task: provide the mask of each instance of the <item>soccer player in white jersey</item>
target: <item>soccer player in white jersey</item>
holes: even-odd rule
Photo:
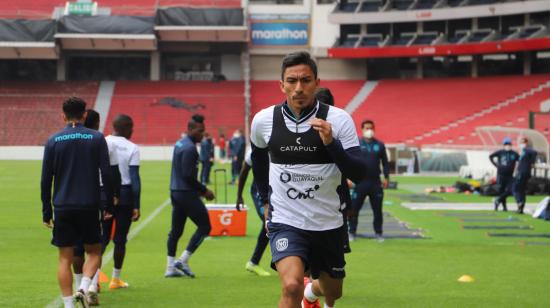
[[[319,84],[316,64],[307,52],[296,52],[288,55],[283,59],[280,89],[286,96],[286,101],[279,105],[266,108],[255,115],[251,126],[252,165],[257,187],[261,198],[267,209],[267,230],[270,241],[272,256],[272,266],[278,271],[282,289],[279,306],[287,308],[310,307],[320,296],[324,296],[324,307],[333,307],[336,300],[342,296],[343,279],[345,275],[344,247],[342,234],[343,222],[341,210],[344,206],[345,194],[342,185],[342,176],[358,183],[366,171],[366,167],[362,160],[355,126],[349,114],[338,108],[319,103],[315,98],[315,91]],[[310,269],[314,280],[304,288],[304,271]]]
[[[111,231],[113,227],[113,220],[115,225],[113,234],[114,250],[113,256],[114,266],[112,273],[112,278],[109,285],[109,289],[127,288],[129,284],[120,279],[123,264],[126,252],[126,247],[127,237],[131,224],[139,219],[140,215],[140,204],[141,182],[139,173],[140,159],[140,154],[139,147],[129,140],[133,132],[133,121],[131,117],[123,114],[118,114],[112,122],[114,134],[106,137],[107,142],[109,147],[116,149],[118,159],[121,178],[120,195],[118,204],[115,208],[112,220],[105,220],[102,227],[104,231],[102,242],[104,252],[111,239]]]

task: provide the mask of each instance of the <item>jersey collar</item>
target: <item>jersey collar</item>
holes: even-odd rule
[[[309,107],[303,110],[302,111],[299,119],[296,119],[292,111],[288,105],[287,101],[285,101],[282,109],[283,115],[295,123],[300,124],[306,121],[310,118],[312,117],[312,115],[316,114],[318,109],[319,103],[317,100],[316,103]]]

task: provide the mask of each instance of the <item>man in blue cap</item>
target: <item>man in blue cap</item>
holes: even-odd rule
[[[513,175],[516,163],[519,159],[519,154],[512,149],[512,142],[510,138],[505,138],[503,141],[504,148],[493,153],[489,157],[491,162],[497,169],[497,182],[499,189],[499,196],[495,199],[494,204],[495,211],[497,211],[500,204],[502,204],[504,211],[507,211],[506,198],[511,195],[512,185],[514,183],[514,179]]]
[[[515,178],[513,191],[518,207],[517,211],[519,214],[523,214],[526,198],[527,183],[531,177],[531,171],[536,161],[537,156],[537,152],[529,146],[529,140],[526,138],[522,138],[519,143],[519,146],[521,150],[521,154],[519,158],[518,166]]]

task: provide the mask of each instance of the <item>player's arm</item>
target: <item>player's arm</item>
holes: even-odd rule
[[[240,211],[240,207],[244,204],[243,196],[243,192],[244,188],[251,166],[250,166],[245,162],[242,167],[239,176],[238,183],[238,187],[236,204],[236,208],[239,212]]]
[[[498,164],[495,162],[495,158],[498,158],[498,151],[496,152],[492,152],[494,153],[490,154],[489,158],[491,162],[494,166],[498,168]]]
[[[140,216],[140,207],[141,185],[141,181],[139,171],[139,166],[137,165],[135,166],[129,166],[129,174],[131,182],[131,187],[133,199],[133,211],[132,220],[137,221]]]
[[[207,200],[213,200],[213,195],[211,191],[207,189],[207,187],[198,181],[196,177],[196,166],[198,159],[198,154],[194,148],[186,150],[182,153],[182,159],[181,166],[185,166],[182,170],[182,177],[185,182],[191,187],[195,189],[199,192],[201,196],[205,196]],[[186,166],[192,166],[191,168]]]
[[[42,217],[43,222],[47,227],[52,227],[52,217],[53,219],[51,196],[52,185],[54,173],[53,168],[53,148],[51,142],[48,142],[44,148],[44,152],[42,168],[41,183]]]
[[[361,151],[358,141],[353,122],[348,114],[347,117],[340,119],[344,121],[342,129],[337,138],[333,137],[332,125],[327,121],[317,118],[310,121],[310,123],[314,129],[318,131],[323,142],[332,159],[342,173],[344,177],[350,179],[356,183],[362,180],[367,170],[366,164],[362,158]],[[342,141],[347,145],[345,150]]]
[[[251,144],[251,158],[253,174],[260,199],[263,204],[267,205],[269,201],[268,199],[269,193],[269,152],[267,142],[263,135],[263,128],[272,126],[270,123],[266,125],[266,120],[272,118],[272,113],[271,109],[264,109],[254,116],[251,126],[250,138]],[[267,215],[267,210],[263,213]]]
[[[99,167],[101,172],[101,176],[104,190],[106,195],[106,208],[104,209],[107,213],[105,217],[107,220],[113,212],[113,188],[118,184],[115,184],[111,171],[110,161],[108,147],[105,139],[102,137],[99,141]]]
[[[383,186],[384,184],[384,188],[387,188],[389,184],[390,170],[389,162],[385,146],[382,142],[381,145],[381,161],[383,169],[384,181]]]

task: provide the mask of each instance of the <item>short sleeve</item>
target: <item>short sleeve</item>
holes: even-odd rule
[[[140,164],[140,154],[139,147],[137,146],[135,146],[129,160],[129,166],[139,166]]]
[[[118,155],[116,145],[108,138],[106,138],[107,146],[108,146],[110,165],[113,166],[118,165],[119,163]]]
[[[336,126],[337,129],[335,138],[340,141],[344,150],[350,148],[359,146],[359,140],[356,132],[354,123],[350,115],[346,112],[340,109],[338,109],[339,114],[335,117],[336,121],[330,125]]]
[[[266,122],[266,120],[269,120],[269,110],[273,110],[270,107],[269,109],[265,109],[259,112],[255,115],[251,125],[251,131],[250,135],[251,141],[256,147],[261,148],[267,148],[267,144],[265,132],[265,128],[269,123]]]

